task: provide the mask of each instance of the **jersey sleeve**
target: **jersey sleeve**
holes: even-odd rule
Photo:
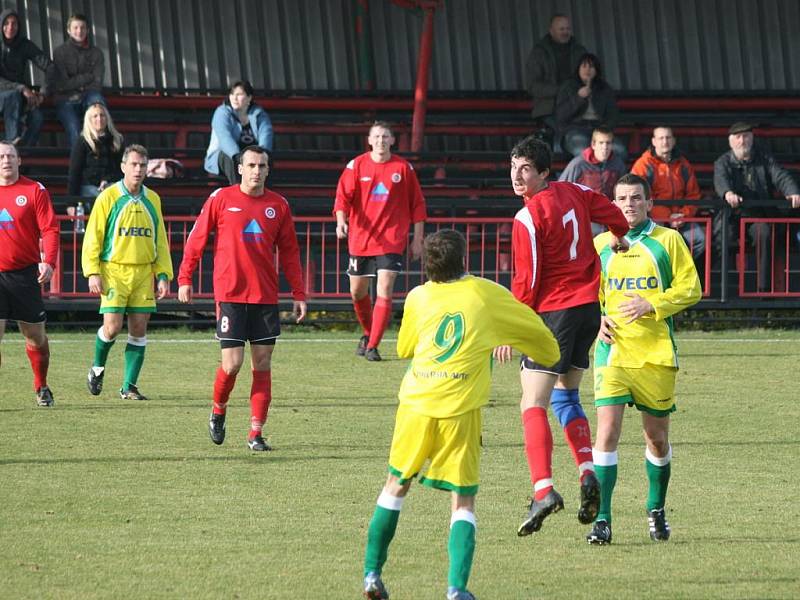
[[[279,260],[281,268],[292,290],[292,296],[295,301],[305,301],[306,297],[302,273],[302,267],[297,239],[292,216],[287,205],[276,240],[279,253]]]
[[[84,238],[82,248],[82,269],[85,277],[100,273],[100,254],[105,241],[107,219],[108,217],[109,203],[105,200],[108,196],[104,191],[96,200],[93,205],[86,225]],[[113,188],[106,188],[110,191]]]
[[[157,227],[156,244],[156,258],[153,264],[153,274],[158,277],[165,275],[170,282],[174,277],[172,261],[170,251],[170,245],[161,208],[160,197],[155,205],[158,218],[156,226]]]
[[[604,195],[585,188],[583,192],[591,211],[591,218],[592,222],[598,223],[606,226],[615,236],[620,237],[624,236],[629,230],[629,226],[621,210]]]
[[[518,300],[529,306],[534,306],[539,290],[539,277],[541,270],[540,257],[541,244],[529,210],[525,207],[517,213],[512,228],[512,250],[514,257],[514,273],[512,281],[512,288],[513,296]]]
[[[407,172],[408,176],[410,203],[411,202],[409,214],[411,215],[411,222],[414,223],[424,222],[427,218],[426,204],[418,178],[413,168],[409,163]]]
[[[38,191],[36,201],[36,215],[37,225],[42,239],[44,254],[44,262],[55,268],[56,264],[60,241],[59,228],[58,223],[49,193],[41,184],[38,184]]]
[[[346,215],[350,212],[355,193],[356,184],[355,163],[355,159],[353,159],[347,165],[340,177],[337,186],[334,208],[333,212],[343,211]]]
[[[217,189],[206,201],[184,245],[183,258],[179,268],[178,285],[192,285],[192,276],[202,255],[211,231],[215,230],[217,221],[215,196],[221,190]]]
[[[417,318],[416,299],[418,294],[414,291],[420,288],[416,288],[407,295],[404,305],[403,315],[397,341],[397,353],[399,358],[412,358],[418,341],[418,329],[416,325]]]
[[[663,292],[652,296],[649,300],[653,306],[657,320],[662,320],[679,312],[697,303],[702,295],[700,282],[692,256],[685,242],[680,234],[670,235],[669,254],[671,258],[672,278],[670,286]]]

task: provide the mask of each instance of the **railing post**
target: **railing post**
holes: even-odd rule
[[[412,129],[411,152],[418,152],[422,150],[424,135],[424,127],[427,105],[429,69],[433,42],[433,26],[434,8],[426,8],[420,46],[415,93],[414,111],[412,121]]]
[[[723,303],[727,302],[728,259],[729,246],[728,233],[728,228],[730,216],[730,207],[726,205],[722,207],[721,218],[722,231],[721,232],[721,249],[720,266],[721,290],[720,301]]]

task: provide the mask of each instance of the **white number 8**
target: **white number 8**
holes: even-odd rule
[[[229,329],[229,317],[227,316],[223,316],[220,321],[220,331],[223,333],[227,333]]]

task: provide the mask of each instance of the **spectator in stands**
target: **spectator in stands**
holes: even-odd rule
[[[56,75],[56,67],[40,48],[20,33],[20,24],[17,12],[11,8],[0,12],[0,22],[2,26],[3,41],[0,56],[0,109],[3,115],[5,126],[5,139],[16,145],[28,146],[36,143],[41,129],[43,118],[39,107]],[[45,84],[40,92],[36,91],[26,81],[29,61],[35,66],[45,72]]]
[[[692,166],[676,147],[676,139],[670,127],[660,126],[654,128],[650,147],[634,163],[631,172],[647,180],[651,190],[651,198],[655,201],[649,217],[679,231],[686,241],[695,259],[703,255],[705,248],[705,229],[699,223],[684,223],[682,219],[694,217],[697,212],[697,207],[689,205],[667,205],[659,204],[658,200],[674,200],[683,199],[697,201],[701,199],[701,192]]]
[[[116,129],[105,104],[98,102],[87,109],[83,118],[83,128],[71,151],[68,182],[68,192],[70,196],[93,199],[110,184],[119,180],[123,176],[120,167],[122,161],[123,137]]]
[[[216,175],[225,175],[231,185],[239,184],[238,160],[241,150],[250,145],[257,145],[271,153],[273,144],[273,133],[271,120],[264,109],[253,103],[254,90],[249,81],[236,81],[229,89],[228,99],[215,110],[212,120],[212,133],[205,159],[205,169],[208,173]]]
[[[753,126],[749,124],[738,122],[730,126],[728,140],[731,149],[716,160],[714,166],[714,185],[716,194],[728,203],[733,210],[729,225],[729,239],[734,244],[739,229],[738,222],[741,217],[771,218],[780,216],[780,210],[774,207],[750,206],[751,200],[771,199],[777,189],[788,201],[794,209],[800,208],[800,188],[789,173],[777,164],[772,155],[764,149],[754,146]],[[769,291],[771,276],[771,226],[766,223],[751,223],[748,228],[749,238],[757,246],[758,264],[757,291]],[[714,235],[717,248],[721,249],[722,218],[719,212],[714,219]]]
[[[602,68],[598,56],[588,53],[582,55],[572,77],[562,84],[556,97],[555,114],[559,132],[563,137],[562,146],[564,150],[577,157],[585,148],[589,147],[593,130],[601,124],[613,129],[616,122],[618,114],[614,91],[605,81],[602,76]],[[626,156],[626,150],[621,141],[615,139],[613,143],[614,152],[623,160]]]
[[[570,78],[578,64],[580,58],[588,51],[573,37],[570,18],[562,14],[554,14],[551,19],[548,33],[538,41],[529,54],[526,64],[525,85],[533,100],[532,118],[541,119],[543,123],[554,129],[556,124],[553,116],[556,96],[560,85]]]
[[[88,20],[83,14],[75,14],[69,17],[67,24],[67,33],[69,37],[65,43],[55,49],[53,53],[53,61],[56,65],[58,76],[53,86],[57,115],[66,130],[69,148],[73,147],[80,133],[80,123],[87,108],[92,105],[105,102],[101,92],[104,73],[104,57],[100,49],[90,44],[88,38]]]

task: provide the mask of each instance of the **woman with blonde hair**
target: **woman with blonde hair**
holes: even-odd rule
[[[120,179],[122,175],[120,168],[123,148],[123,137],[114,126],[110,113],[104,103],[95,103],[88,108],[84,115],[82,130],[71,151],[68,184],[68,192],[71,196],[92,199],[110,184]]]

